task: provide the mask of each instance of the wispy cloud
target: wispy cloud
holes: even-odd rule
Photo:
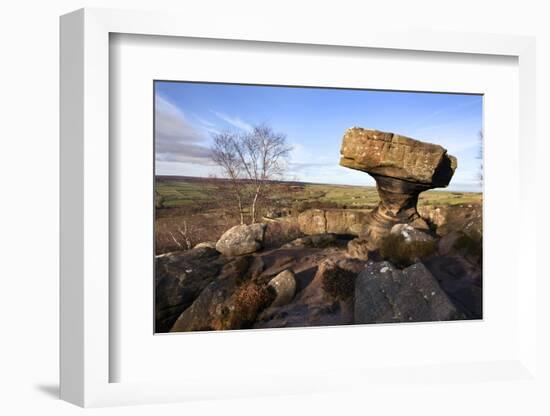
[[[326,172],[338,164],[338,157],[329,157],[325,155],[320,155],[317,151],[313,155],[310,149],[306,148],[302,143],[291,143],[292,149],[289,156],[288,167],[288,176],[297,178],[299,180],[308,180],[311,176],[313,174],[320,172]]]
[[[415,129],[421,130],[421,129],[426,128],[427,124],[440,116],[444,114],[449,113],[453,114],[457,110],[465,107],[469,107],[475,104],[479,104],[480,100],[478,98],[470,100],[461,103],[439,109],[432,112],[410,124],[404,130]]]
[[[220,134],[220,130],[218,129],[217,125],[195,114],[193,114],[194,119],[198,122],[200,128],[209,133],[214,134]]]
[[[289,167],[294,171],[299,171],[304,169],[313,168],[320,168],[334,166],[334,162],[291,162],[293,161],[289,162]]]
[[[210,149],[204,145],[206,138],[204,134],[193,126],[187,119],[183,111],[178,107],[166,99],[157,95],[155,99],[155,145],[156,161],[162,161],[209,164],[211,163],[210,154]]]
[[[224,113],[212,110],[210,111],[220,119],[238,129],[249,132],[253,130],[253,126],[237,117],[230,116]]]

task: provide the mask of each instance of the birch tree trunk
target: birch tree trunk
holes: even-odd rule
[[[243,225],[244,223],[244,216],[243,209],[242,200],[240,196],[240,194],[237,194],[238,203],[240,218],[240,224]]]
[[[257,203],[261,188],[261,186],[256,187],[256,191],[253,200],[251,210],[251,215],[252,217],[251,222],[253,225],[256,221],[256,211]]]

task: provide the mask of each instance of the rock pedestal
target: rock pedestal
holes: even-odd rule
[[[448,186],[457,165],[456,157],[447,154],[447,150],[438,145],[427,143],[392,133],[354,127],[345,132],[342,143],[340,165],[367,173],[375,179],[381,202],[365,219],[364,235],[368,240],[370,249],[377,249],[380,242],[390,231],[393,225],[400,223],[410,224],[415,228],[426,229],[429,227],[417,212],[418,197],[421,192],[434,188]]]

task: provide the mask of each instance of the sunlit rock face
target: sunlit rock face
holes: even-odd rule
[[[420,141],[392,133],[354,127],[345,132],[342,143],[340,165],[367,173],[375,179],[381,202],[365,219],[364,235],[368,238],[370,248],[375,249],[396,223],[411,224],[414,228],[427,229],[427,225],[417,212],[418,197],[421,192],[438,187],[447,187],[457,166],[457,161],[455,157],[447,154],[447,150],[441,146]]]

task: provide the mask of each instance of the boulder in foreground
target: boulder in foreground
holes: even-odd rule
[[[271,306],[282,306],[288,304],[293,298],[295,294],[296,290],[296,282],[294,273],[288,269],[281,272],[268,283],[269,287],[273,288],[276,294],[276,296]]]
[[[216,250],[225,255],[226,256],[236,256],[248,254],[255,252],[262,248],[263,246],[266,224],[262,223],[256,223],[249,225],[238,225],[231,228],[223,234],[216,244]]]
[[[219,276],[208,285],[191,305],[178,317],[170,332],[221,330],[249,328],[255,320],[258,313],[272,302],[274,297],[266,287],[258,285],[251,281],[251,267],[253,263],[253,256],[241,256],[231,259],[223,268]]]
[[[392,263],[385,261],[371,264],[357,277],[355,287],[355,323],[361,324],[374,323],[413,322],[453,320],[464,318],[442,289],[435,278],[422,263],[417,263],[402,270],[397,269]]]
[[[279,307],[271,306],[260,314],[253,328],[305,327],[310,326],[353,324],[353,300],[354,284],[356,273],[350,269],[355,267],[350,260],[341,266],[332,259],[325,259],[319,265],[312,280],[303,290],[298,292],[290,303]]]
[[[209,248],[199,248],[181,252],[171,253],[156,259],[155,298],[155,332],[168,332],[180,314],[193,303],[206,286],[215,280],[224,265],[224,261],[216,250]]]

